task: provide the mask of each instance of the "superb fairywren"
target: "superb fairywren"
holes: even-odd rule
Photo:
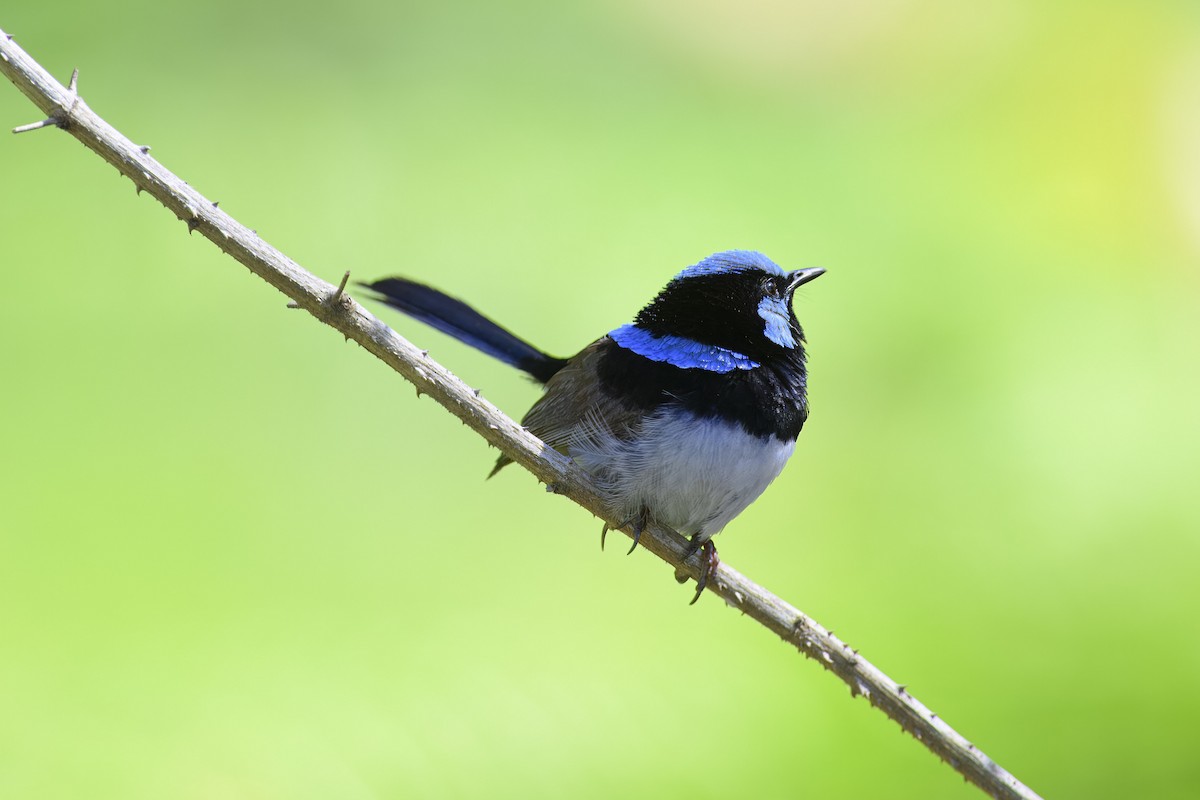
[[[804,335],[790,304],[796,288],[825,273],[820,267],[787,272],[759,252],[736,250],[714,254],[677,274],[632,323],[616,328],[569,359],[551,357],[454,298],[404,278],[388,278],[364,285],[378,293],[377,299],[527,373],[546,387],[521,423],[548,445],[569,456],[593,478],[613,518],[633,526],[634,546],[650,519],[691,538],[690,555],[703,548],[705,560],[693,604],[719,563],[711,538],[761,494],[789,459],[808,413]],[[510,462],[502,455],[491,474]]]

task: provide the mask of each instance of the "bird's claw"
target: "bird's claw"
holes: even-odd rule
[[[714,577],[720,562],[715,546],[711,539],[701,542],[694,535],[689,542],[689,546],[682,559],[684,563],[699,552],[701,553],[700,564],[700,570],[695,595],[688,605],[694,605],[698,600],[707,586],[710,578]],[[686,582],[690,577],[677,570],[676,579],[681,584]]]
[[[604,549],[607,532],[611,529],[623,528],[629,525],[633,525],[632,534],[633,543],[627,554],[632,554],[637,547],[642,533],[647,523],[648,514],[644,509],[636,514],[626,519],[615,526],[610,526],[606,521],[602,527],[601,542],[601,549]]]

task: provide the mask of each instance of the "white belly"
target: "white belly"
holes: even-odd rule
[[[631,518],[645,508],[660,522],[687,536],[697,534],[705,542],[754,501],[779,474],[795,449],[795,441],[754,437],[735,424],[713,419],[697,420],[678,408],[660,410],[646,420],[636,442],[623,442],[610,435],[595,436],[586,442],[577,442],[569,448],[570,455],[595,478],[609,497],[613,512],[621,520]]]

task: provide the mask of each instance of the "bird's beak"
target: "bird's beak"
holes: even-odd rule
[[[789,274],[788,292],[791,293],[800,286],[813,280],[825,273],[826,269],[819,267],[813,267],[794,271]]]

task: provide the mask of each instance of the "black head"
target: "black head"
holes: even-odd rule
[[[733,351],[762,364],[783,357],[802,355],[803,331],[792,309],[792,297],[797,288],[824,273],[822,267],[787,272],[759,252],[734,250],[715,254],[680,272],[636,318],[635,325],[657,337],[679,337]]]

